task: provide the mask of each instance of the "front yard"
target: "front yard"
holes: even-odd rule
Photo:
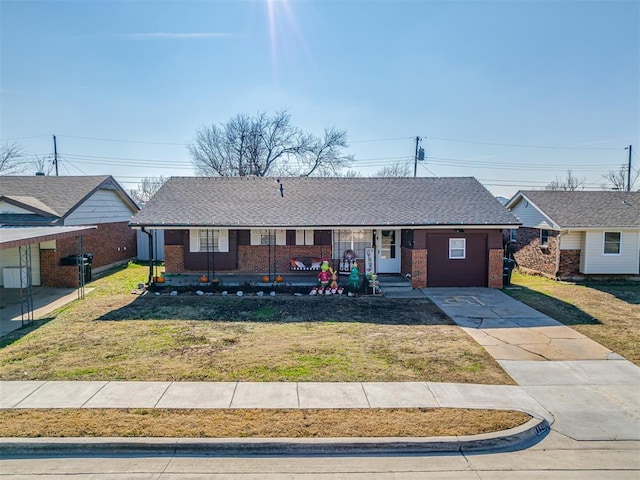
[[[50,321],[27,334],[22,329],[0,340],[0,380],[141,380],[176,381],[195,380],[218,381],[418,381],[514,384],[510,378],[486,352],[427,300],[337,296],[319,297],[281,295],[274,297],[234,297],[183,295],[175,297],[140,296],[131,294],[146,275],[145,266],[131,265],[91,284],[96,289],[85,298],[53,313]]]
[[[513,272],[512,284],[520,289],[505,289],[506,293],[524,303],[567,325],[640,366],[640,281],[595,281],[576,283],[554,281],[539,276],[525,275]]]
[[[395,300],[378,297],[319,297],[280,295],[273,298],[181,295],[176,297],[132,295],[147,273],[145,266],[131,265],[89,285],[95,288],[83,301],[75,302],[53,313],[48,320],[0,338],[0,380],[73,380],[334,381],[418,381],[514,384],[496,362],[479,346],[426,299]],[[84,409],[58,410],[0,410],[0,436],[126,436],[245,437],[430,436],[467,435],[503,430],[523,424],[531,417],[520,412],[434,408],[430,409],[223,410],[181,410],[147,409],[102,410]]]

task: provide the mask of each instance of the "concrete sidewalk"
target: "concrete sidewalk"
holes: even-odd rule
[[[515,410],[530,414],[533,418],[523,425],[509,430],[477,435],[428,438],[391,438],[239,439],[141,438],[137,439],[89,438],[0,438],[0,455],[68,454],[80,451],[96,454],[133,453],[175,454],[230,453],[255,454],[332,454],[349,452],[358,454],[496,451],[520,450],[536,444],[548,434],[553,417],[520,386],[434,383],[429,382],[295,383],[207,382],[1,381],[0,386],[0,409],[127,408],[187,409],[270,408],[288,409],[411,408],[471,408]]]
[[[309,382],[292,383],[214,382],[144,382],[104,381],[0,381],[0,409],[82,408],[158,408],[215,409],[241,408],[316,409],[443,407],[505,409],[523,411],[537,418],[553,422],[553,417],[520,386],[461,384],[422,382],[378,382],[331,383]]]

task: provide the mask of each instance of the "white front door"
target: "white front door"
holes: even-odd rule
[[[376,230],[376,273],[400,273],[401,268],[400,257],[400,230]]]

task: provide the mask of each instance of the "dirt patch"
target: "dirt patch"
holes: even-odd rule
[[[173,410],[139,409],[118,410],[110,409],[88,410],[0,410],[0,436],[5,437],[194,437],[217,438],[242,437],[275,438],[279,437],[296,438],[331,437],[425,437],[470,435],[499,431],[525,424],[531,417],[521,412],[466,409],[416,409],[272,410],[259,409],[233,410]]]

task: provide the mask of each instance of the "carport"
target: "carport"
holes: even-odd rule
[[[95,229],[95,226],[55,226],[33,227],[12,227],[2,226],[0,230],[0,260],[3,289],[16,289],[20,305],[22,323],[33,320],[33,291],[32,293],[34,269],[40,279],[40,270],[43,266],[39,260],[40,244],[46,244],[48,248],[55,249],[55,241],[64,238],[77,238],[77,244],[78,258],[80,259],[83,253],[82,237],[84,231]],[[77,292],[78,298],[84,298],[84,273],[83,264],[78,260],[78,287]],[[37,245],[38,257],[34,262],[33,246]],[[46,267],[51,269],[62,268],[57,265],[47,265]]]

